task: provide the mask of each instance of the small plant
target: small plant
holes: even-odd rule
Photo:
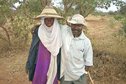
[[[119,21],[120,20],[124,19],[123,18],[123,16],[121,15],[115,15],[114,18]]]
[[[126,18],[123,22],[123,25],[122,30],[123,28],[125,35],[126,33]]]

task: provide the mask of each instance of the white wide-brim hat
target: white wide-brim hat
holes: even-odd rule
[[[83,16],[79,14],[76,14],[74,15],[70,18],[67,19],[67,22],[71,24],[81,24],[85,26],[87,26],[87,24]]]
[[[46,6],[41,13],[41,14],[36,17],[35,18],[35,19],[39,19],[43,17],[47,17],[58,18],[62,18],[64,17],[60,16],[52,6]]]

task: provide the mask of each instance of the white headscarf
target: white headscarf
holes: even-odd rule
[[[49,67],[47,75],[48,76],[47,80],[47,84],[53,84],[55,78],[57,73],[57,56],[59,52],[60,47],[61,49],[62,44],[61,35],[60,26],[57,20],[58,19],[54,19],[54,22],[52,26],[51,27],[47,27],[44,22],[44,18],[41,19],[41,24],[38,30],[38,36],[40,39],[40,40],[43,44],[48,50],[48,52],[49,50],[51,54],[51,58]]]

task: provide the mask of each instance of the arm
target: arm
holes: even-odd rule
[[[85,68],[86,71],[90,71],[91,70],[91,66],[93,66],[93,53],[92,46],[90,40],[89,40],[87,44],[87,46],[84,56]]]
[[[29,50],[29,54],[27,60],[25,68],[26,70],[26,74],[27,72],[29,76],[29,80],[32,81],[34,73],[35,68],[35,64],[37,56],[38,48],[39,42],[38,33],[37,35],[38,29],[39,28],[35,28],[34,32],[33,32],[31,45]]]

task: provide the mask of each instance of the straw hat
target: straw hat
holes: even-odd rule
[[[64,18],[62,16],[58,15],[58,14],[55,9],[51,6],[46,6],[41,13],[41,14],[36,17],[35,18],[35,19],[39,19],[43,17],[49,17],[60,18]]]
[[[70,18],[67,19],[67,22],[71,24],[81,24],[85,26],[87,26],[87,24],[83,16],[79,14],[76,14],[74,15]]]

